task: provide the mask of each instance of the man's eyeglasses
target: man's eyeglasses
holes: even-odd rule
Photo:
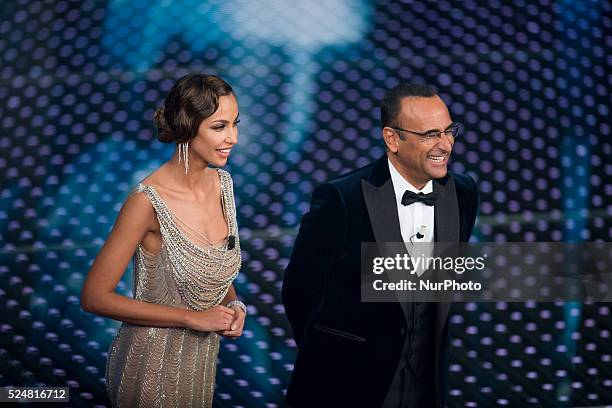
[[[442,131],[436,130],[431,131],[423,133],[412,131],[397,127],[390,127],[397,131],[402,131],[414,134],[419,136],[423,141],[427,142],[431,142],[440,140],[443,134],[450,136],[454,139],[460,135],[462,131],[463,127],[461,123],[454,122],[446,129]],[[398,133],[401,140],[405,139]]]

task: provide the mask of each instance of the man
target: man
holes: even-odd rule
[[[451,118],[446,105],[431,86],[402,84],[388,91],[381,105],[382,136],[387,149],[386,154],[374,163],[320,186],[313,193],[310,211],[303,218],[283,283],[283,302],[299,349],[286,399],[290,407],[440,407],[445,405],[448,346],[448,303],[397,302],[393,303],[364,303],[360,297],[360,247],[362,242],[407,242],[419,232],[421,242],[466,242],[471,235],[477,211],[478,195],[475,182],[467,176],[448,173],[447,165],[459,127]]]

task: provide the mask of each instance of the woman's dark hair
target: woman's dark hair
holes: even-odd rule
[[[401,83],[388,91],[381,102],[381,127],[390,126],[390,127],[399,126],[398,119],[401,109],[401,103],[403,98],[408,97],[433,97],[437,95],[437,91],[435,87],[427,84],[419,84]]]
[[[181,143],[186,142],[195,137],[202,121],[215,113],[219,104],[219,97],[234,94],[231,86],[222,79],[214,75],[196,74],[189,74],[179,79],[170,91],[164,102],[164,106],[157,109],[154,114],[154,120],[157,130],[157,139],[164,143]]]

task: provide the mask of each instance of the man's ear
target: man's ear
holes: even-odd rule
[[[397,153],[399,146],[399,139],[397,134],[394,130],[389,127],[383,127],[382,132],[383,139],[388,151],[392,153]]]

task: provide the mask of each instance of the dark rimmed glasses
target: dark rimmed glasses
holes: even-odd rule
[[[414,134],[418,136],[425,142],[432,142],[436,141],[441,140],[442,134],[450,136],[454,139],[462,133],[463,127],[462,123],[454,122],[448,127],[444,131],[434,130],[423,133],[413,131],[397,127],[390,126],[393,130],[406,132]],[[405,139],[398,133],[401,140]]]

